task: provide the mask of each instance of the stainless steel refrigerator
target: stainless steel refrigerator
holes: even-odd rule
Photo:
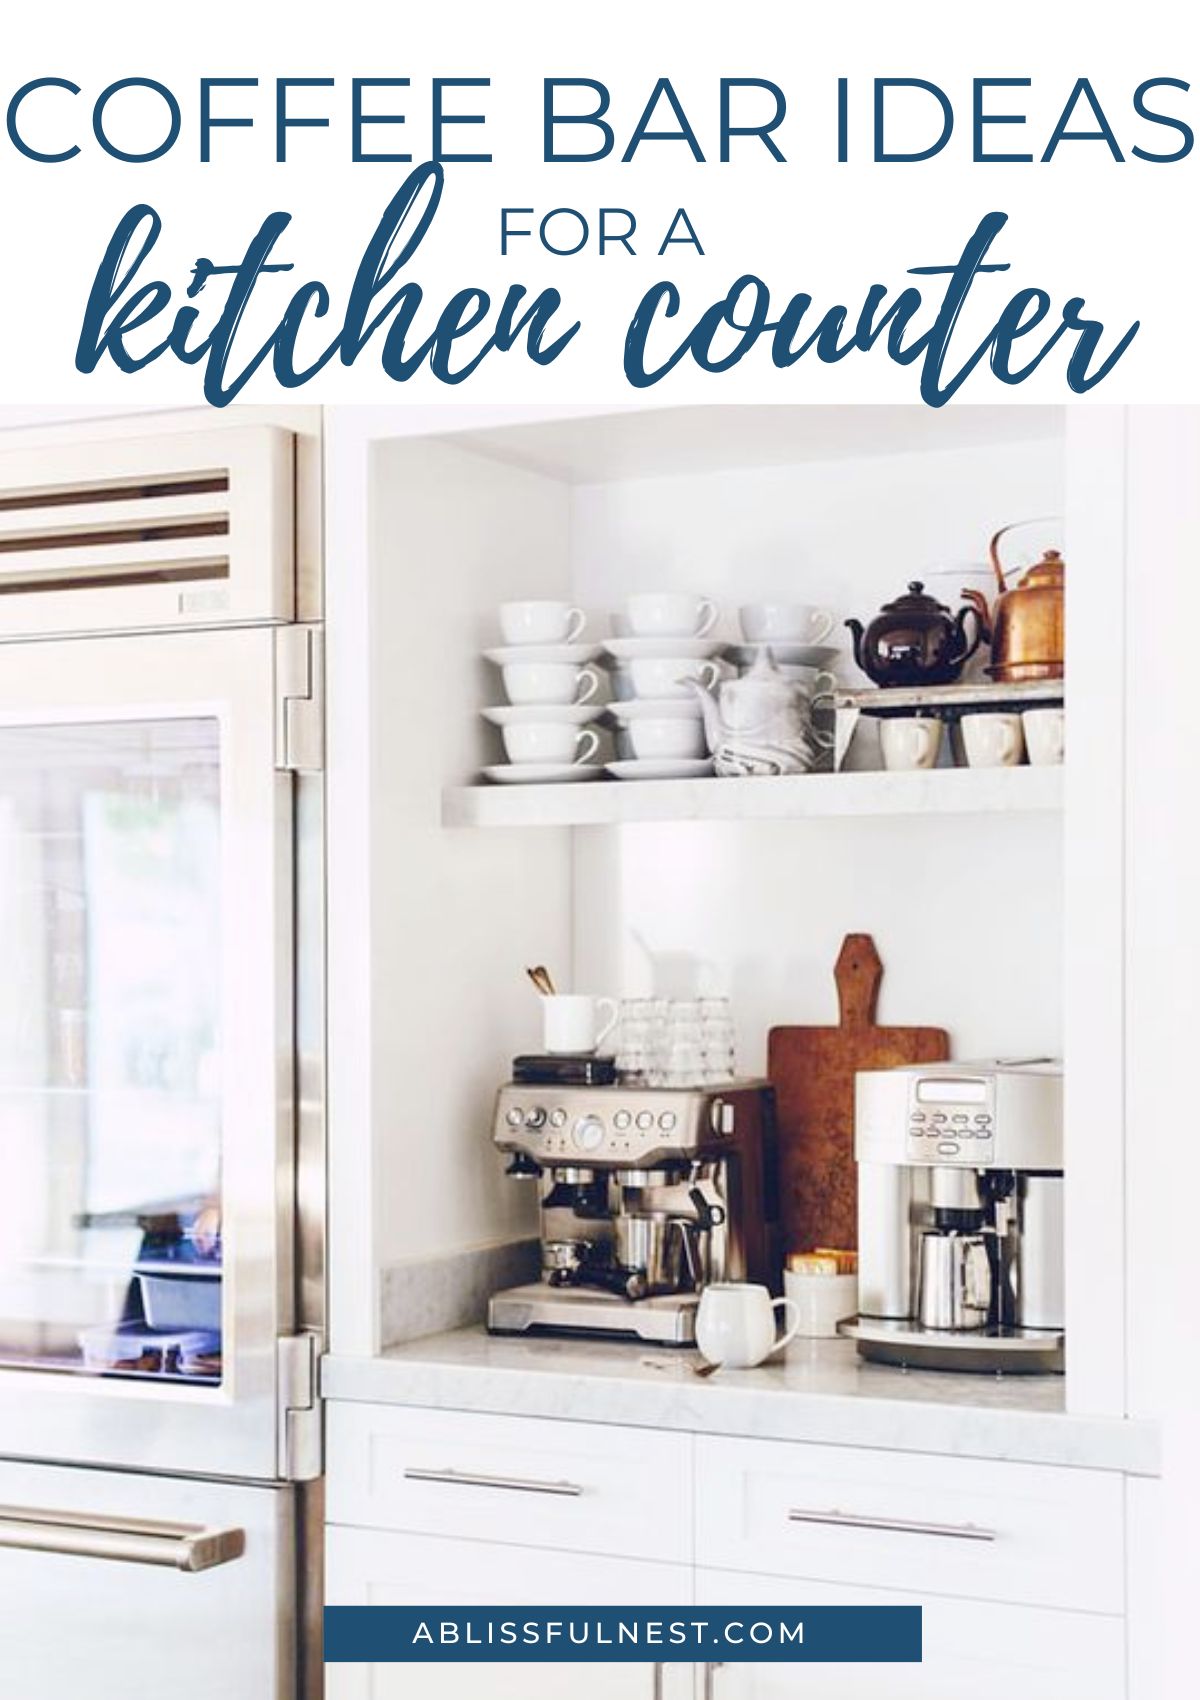
[[[0,1693],[27,1700],[56,1698],[286,1700],[319,1686],[320,1423],[317,1377],[324,1321],[323,820],[319,498],[319,445],[275,423],[168,419],[0,438],[0,1597]]]

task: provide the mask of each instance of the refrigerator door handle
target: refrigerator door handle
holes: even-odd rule
[[[172,1568],[184,1573],[197,1573],[235,1560],[245,1554],[245,1532],[239,1528],[212,1528],[129,1519],[114,1520],[85,1514],[0,1506],[0,1548],[102,1559]]]

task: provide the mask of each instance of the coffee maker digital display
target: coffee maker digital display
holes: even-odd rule
[[[492,1333],[595,1333],[661,1344],[691,1345],[700,1293],[709,1281],[748,1280],[780,1290],[781,1264],[774,1096],[764,1082],[732,1082],[715,1090],[540,1083],[507,1084],[497,1093],[492,1141],[511,1158],[507,1173],[539,1187],[542,1279],[492,1295],[487,1322]]]
[[[855,1151],[858,1164],[859,1315],[839,1325],[867,1359],[897,1364],[981,1371],[1062,1371],[1064,1347],[1062,1076],[1057,1062],[938,1063],[858,1074],[856,1081]]]

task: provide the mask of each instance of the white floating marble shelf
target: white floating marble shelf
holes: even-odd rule
[[[917,772],[843,772],[776,778],[622,781],[603,779],[589,782],[519,786],[479,785],[447,789],[443,794],[443,824],[451,827],[615,825],[657,821],[801,819],[935,814],[978,814],[1058,811],[1063,803],[1062,767],[1019,767],[1002,769],[948,768]]]

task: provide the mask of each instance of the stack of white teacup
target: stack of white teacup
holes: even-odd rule
[[[613,622],[618,634],[603,645],[613,676],[613,698],[608,714],[615,728],[618,759],[607,764],[608,773],[618,780],[701,777],[713,772],[694,684],[712,689],[724,672],[717,658],[723,645],[711,636],[719,615],[718,605],[707,597],[684,591],[641,592],[628,597]]]
[[[602,679],[594,663],[600,646],[580,641],[587,621],[583,610],[564,600],[534,599],[503,603],[498,613],[503,645],[483,653],[499,670],[508,704],[484,709],[484,717],[500,729],[507,761],[484,769],[485,777],[497,783],[542,783],[597,779],[604,769],[595,760],[600,748],[600,735],[593,724],[604,710],[597,699]]]

